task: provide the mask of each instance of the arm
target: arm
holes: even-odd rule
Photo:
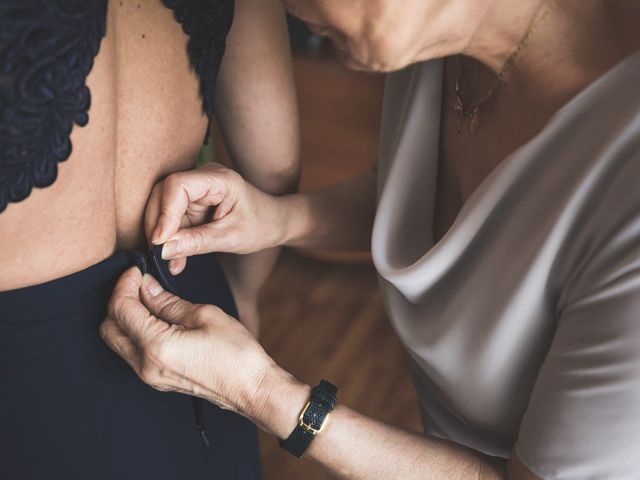
[[[294,379],[274,362],[242,325],[213,306],[194,305],[168,293],[149,275],[142,276],[135,267],[125,273],[116,286],[107,318],[101,327],[101,333],[106,342],[127,361],[143,381],[162,391],[171,390],[198,396],[245,416],[269,433],[280,438],[286,438],[296,425],[298,415],[309,397],[310,388]],[[421,434],[404,431],[363,416],[340,404],[330,415],[327,428],[315,439],[307,453],[307,457],[323,466],[340,479],[457,479],[492,480],[496,479],[533,480],[537,478],[523,467],[514,454],[509,461],[492,458],[458,445]]]
[[[234,167],[244,178],[267,193],[278,195],[294,192],[298,187],[300,149],[298,109],[285,16],[280,0],[236,0],[234,19],[217,82],[216,103],[216,116]]]
[[[312,445],[307,455],[341,478],[457,478],[535,480],[534,470],[548,478],[609,478],[616,473],[621,478],[635,478],[640,468],[637,451],[640,440],[640,367],[640,234],[637,202],[633,196],[624,197],[630,205],[624,209],[619,192],[633,191],[633,181],[639,177],[626,167],[620,177],[630,184],[607,190],[613,199],[599,198],[602,209],[594,211],[588,227],[598,234],[586,250],[587,258],[577,261],[578,270],[567,275],[570,280],[563,287],[563,300],[558,309],[554,337],[533,387],[514,450],[508,461],[493,458],[429,436],[405,432],[364,417],[342,405],[333,412],[328,425]],[[271,360],[254,340],[244,344],[216,332],[211,325],[228,323],[219,313],[209,310],[206,330],[202,333],[212,353],[203,352],[200,361],[181,371],[179,358],[170,358],[151,370],[149,381],[171,389],[194,393],[215,402],[234,403],[236,410],[279,438],[289,435],[311,389],[295,380]],[[218,236],[220,249],[253,249],[261,242],[242,243],[247,235],[236,235],[243,225],[252,224],[258,234],[251,237],[277,243],[310,241],[315,231],[342,233],[337,225],[350,225],[346,219],[358,209],[348,202],[350,189],[344,188],[343,205],[331,201],[340,195],[329,196],[320,202],[321,194],[274,199],[264,196],[258,202],[237,176],[230,179],[224,170],[211,175],[200,171],[200,192],[194,179],[174,180],[192,194],[167,194],[168,204],[177,205],[178,216],[172,221],[172,208],[165,209],[164,224],[179,221],[186,208],[205,198],[204,205],[220,204],[222,220],[201,226],[200,237]],[[213,372],[224,377],[225,365],[219,369],[202,367],[206,359],[231,342],[238,348],[229,358],[261,357],[255,370],[235,390],[217,384]],[[143,292],[140,298],[153,313],[164,319],[161,304],[172,300],[160,291],[158,302]],[[107,325],[125,325],[124,331],[142,332],[143,320],[127,319],[122,307],[119,320],[108,320]],[[180,387],[166,378],[167,364],[192,377]],[[109,344],[129,360],[135,370],[140,355],[127,357],[126,348],[118,346],[119,336],[107,334]],[[153,341],[163,343],[164,339],[147,339],[137,336],[143,359]],[[256,224],[249,212],[258,207],[271,223]],[[130,296],[138,298],[139,281]],[[314,220],[311,212],[328,218]],[[170,321],[182,324],[181,318],[171,317]],[[181,350],[174,342],[171,351]],[[127,339],[132,333],[120,333]]]
[[[574,245],[576,270],[564,272],[562,303],[557,306],[554,338],[538,373],[510,460],[495,459],[433,437],[406,432],[365,417],[341,405],[331,415],[328,426],[314,442],[307,455],[341,478],[371,479],[384,478],[462,478],[528,480],[537,478],[532,470],[547,478],[636,478],[640,467],[637,454],[640,428],[640,238],[637,196],[623,194],[634,191],[638,161],[619,163],[620,179],[608,174],[606,188],[583,228],[592,235]],[[290,434],[310,391],[309,386],[295,380],[269,358],[259,344],[238,329],[237,323],[212,307],[193,307],[153,287],[147,290],[135,270],[120,280],[131,284],[129,292],[115,292],[110,316],[102,327],[107,342],[126,359],[146,382],[163,389],[195,394],[244,415],[276,437],[283,438]],[[211,250],[254,251],[264,245],[300,242],[320,244],[332,234],[343,239],[344,230],[359,224],[357,212],[370,211],[357,205],[371,205],[361,197],[349,196],[359,189],[344,187],[331,194],[327,192],[289,197],[271,197],[245,184],[237,174],[212,165],[209,169],[171,177],[162,197],[163,208],[158,227],[160,235],[176,233],[177,239],[166,244],[168,257],[174,249],[195,253]],[[180,228],[184,219],[217,205],[213,221],[205,223],[203,215],[196,228]]]
[[[288,196],[281,199],[281,207],[286,213],[287,220],[283,241],[284,245],[317,249],[334,249],[344,251],[361,251],[370,249],[372,228],[375,216],[376,200],[376,170],[372,169],[359,176],[315,192]]]
[[[274,195],[288,194],[297,190],[299,177],[299,127],[297,105],[285,16],[282,4],[279,0],[236,0],[234,18],[217,82],[216,103],[216,116],[234,168],[248,181],[261,190]],[[258,332],[257,297],[260,289],[274,266],[279,249],[273,249],[244,256],[228,255],[220,259],[235,296],[241,318],[254,334]]]
[[[164,244],[163,257],[171,260],[209,252],[224,252],[246,254],[284,245],[346,250],[363,250],[369,247],[376,206],[376,173],[375,169],[331,187],[316,192],[281,196],[269,195],[246,182],[235,172],[217,164],[209,164],[197,170],[172,174],[154,187],[146,211],[147,230],[153,233],[151,237],[154,244]]]
[[[370,418],[340,404],[330,415],[326,428],[312,443],[304,456],[326,468],[338,479],[379,479],[400,478],[404,479],[491,480],[505,479],[534,480],[536,476],[527,476],[527,472],[515,457],[508,462],[503,459],[490,457],[453,443],[418,433],[405,431]],[[279,438],[286,438],[297,425],[297,416],[310,396],[310,387],[297,382],[284,373],[272,373],[273,377],[262,384],[269,394],[262,407],[251,419],[269,433]]]

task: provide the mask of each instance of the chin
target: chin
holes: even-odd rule
[[[386,60],[381,56],[371,55],[365,60],[361,60],[362,56],[359,57],[352,52],[336,45],[336,49],[339,60],[350,70],[369,72],[386,73],[400,70],[407,66],[409,63],[396,61],[392,62]]]
[[[370,72],[378,72],[383,71],[378,64],[374,61],[361,61],[358,57],[348,50],[337,47],[336,50],[338,58],[342,64],[351,70],[357,71]]]
[[[336,49],[337,54],[338,58],[342,64],[351,70],[358,71],[363,71],[370,72],[375,70],[368,65],[357,60],[354,56],[349,53],[345,51],[340,49]]]

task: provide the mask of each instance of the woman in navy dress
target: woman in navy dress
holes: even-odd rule
[[[256,330],[255,297],[277,253],[224,258],[224,271],[213,254],[187,264],[165,263],[147,247],[142,215],[153,184],[168,174],[193,168],[213,115],[217,117],[235,167],[261,189],[278,195],[295,189],[298,165],[297,114],[283,10],[278,0],[134,0],[4,0],[0,5],[0,411],[0,479],[248,479],[260,477],[255,428],[245,418],[189,397],[149,389],[102,341],[97,330],[118,275],[133,265],[156,276],[166,287],[195,302],[215,304]]]

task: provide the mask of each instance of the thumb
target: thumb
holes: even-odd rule
[[[195,305],[183,299],[164,290],[155,278],[148,274],[144,274],[142,281],[142,286],[140,290],[142,302],[152,315],[163,321],[192,328],[200,326],[197,322],[197,315],[194,315]]]
[[[230,186],[226,174],[222,174],[226,169],[214,163],[193,171],[176,173],[169,176],[163,183],[159,201],[160,205],[159,218],[157,218],[157,225],[151,238],[153,244],[158,245],[166,242],[183,224],[183,218],[189,209],[197,208],[202,212],[206,212],[208,208],[220,205],[228,195]]]
[[[184,228],[178,231],[168,242],[163,245],[162,254],[162,258],[166,260],[214,252],[236,253],[237,244],[237,240],[231,231],[228,219],[223,219],[207,224],[188,228]]]

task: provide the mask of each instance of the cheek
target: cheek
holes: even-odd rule
[[[373,2],[368,10],[344,0],[322,1],[285,0],[285,4],[290,12],[304,21],[314,33],[330,38],[338,51],[340,59],[350,68],[360,70],[387,71],[400,68],[406,64],[406,53],[402,47],[406,35],[403,28],[393,28],[390,32],[389,26],[396,27],[403,22],[388,21],[388,13],[382,8],[377,9],[373,7],[376,0],[367,0]]]

